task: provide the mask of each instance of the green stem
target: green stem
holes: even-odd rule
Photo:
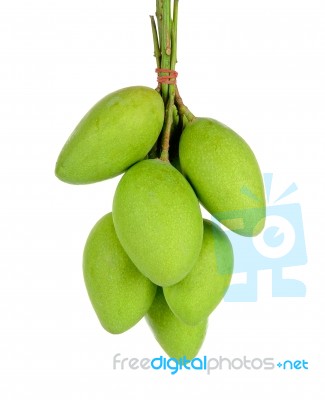
[[[166,109],[166,116],[165,127],[163,132],[162,145],[162,150],[160,159],[164,161],[169,161],[169,146],[172,126],[173,122],[173,118],[175,98],[175,84],[171,84],[169,87],[169,92],[168,101]],[[178,0],[174,0],[173,18],[172,22],[171,37],[171,48],[170,69],[175,70],[177,59],[177,34],[178,12]]]
[[[170,69],[171,43],[171,13],[170,8],[171,0],[157,0],[156,5],[157,5],[157,9],[156,13],[158,22],[159,34],[160,47],[161,53],[161,68],[166,69]],[[168,95],[169,89],[167,84],[162,84],[162,97],[166,105],[168,99]],[[162,74],[163,76],[167,74]]]
[[[151,22],[152,31],[154,47],[154,55],[156,59],[156,62],[157,68],[160,68],[161,62],[161,53],[158,35],[157,28],[155,21],[154,16],[150,16]]]
[[[196,118],[193,113],[189,110],[187,106],[185,106],[179,92],[177,85],[176,84],[175,91],[175,102],[180,115],[183,116],[185,116],[189,122],[191,122],[195,120]]]
[[[162,20],[163,8],[162,0],[156,0],[156,15],[158,27],[159,38],[161,39],[162,37]]]
[[[177,35],[178,15],[178,8],[179,0],[174,0],[173,15],[172,25],[171,34],[171,64],[170,62],[171,67],[170,68],[175,71],[175,67],[177,62]]]
[[[152,31],[154,48],[154,56],[156,60],[156,64],[157,68],[160,68],[161,64],[161,53],[158,35],[157,28],[155,21],[154,16],[150,16],[151,22]],[[158,85],[156,89],[160,94],[161,91],[161,85],[159,82]]]
[[[174,71],[177,61],[177,36],[178,10],[179,0],[174,0],[173,7],[173,15],[171,20],[171,0],[156,0],[156,8],[157,26],[152,16],[151,20],[153,37],[157,67]],[[161,94],[165,105],[165,119],[163,129],[156,144],[148,156],[152,157],[157,153],[160,143],[161,147],[160,159],[164,161],[169,161],[169,150],[174,119],[175,105],[179,116],[178,126],[173,130],[177,133],[174,139],[178,140],[182,132],[183,124],[185,117],[188,121],[192,121],[196,118],[184,104],[179,94],[175,78],[175,83],[168,84],[164,83],[159,85],[157,89]],[[161,75],[168,75],[168,73],[164,73]],[[173,145],[176,149],[178,145],[176,142],[176,147]]]

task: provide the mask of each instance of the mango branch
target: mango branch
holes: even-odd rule
[[[160,47],[159,40],[156,23],[154,17],[155,16],[150,16],[151,22],[152,31],[154,48],[154,56],[156,60],[156,65],[158,69],[161,67],[161,52]],[[157,89],[156,89],[159,93],[161,90],[161,85],[159,82]]]
[[[161,93],[165,106],[165,119],[162,132],[154,149],[150,152],[149,157],[157,153],[157,147],[161,142],[161,160],[165,161],[169,161],[169,151],[171,135],[174,122],[175,105],[179,116],[179,123],[177,129],[182,129],[183,125],[182,121],[186,118],[190,121],[194,120],[194,116],[184,104],[179,93],[176,83],[176,78],[177,74],[173,74],[177,61],[177,37],[178,15],[178,8],[179,0],[174,0],[173,7],[173,14],[171,19],[171,0],[156,0],[156,8],[157,26],[153,16],[151,16],[151,23],[154,47],[154,53],[158,70],[163,69],[170,72],[159,71],[159,76],[162,77],[166,76],[166,80],[161,80],[156,90]]]
[[[162,36],[162,0],[156,0],[156,12],[155,14],[157,19],[158,29],[159,38],[163,37]]]
[[[156,4],[157,6],[156,14],[158,22],[159,40],[160,45],[161,57],[160,67],[164,69],[170,69],[171,42],[171,14],[170,7],[171,0],[157,0]],[[168,99],[168,95],[169,89],[167,84],[162,84],[162,97],[166,106]],[[166,73],[163,73],[162,76],[166,75]]]
[[[169,161],[169,145],[171,133],[172,126],[174,118],[175,88],[176,81],[175,84],[169,85],[169,94],[166,112],[167,117],[166,118],[164,132],[163,130],[162,145],[161,160],[165,161]],[[178,0],[174,0],[173,16],[171,34],[171,56],[170,69],[175,70],[177,59],[177,33],[178,11]]]
[[[189,122],[190,122],[194,121],[196,117],[194,115],[183,102],[183,101],[180,95],[177,85],[176,84],[175,91],[175,103],[180,116],[185,116]]]
[[[150,16],[153,40],[154,48],[154,56],[156,60],[156,65],[158,69],[161,67],[161,52],[158,33],[157,31],[157,27],[154,16]],[[158,149],[160,140],[159,136],[158,138],[154,145],[148,154],[148,159],[153,159],[157,158],[158,154]],[[161,94],[161,85],[159,82],[156,91]],[[159,21],[158,24],[159,26]]]
[[[173,15],[172,25],[171,34],[171,42],[172,46],[171,51],[171,69],[174,70],[177,62],[177,35],[178,15],[178,6],[179,0],[174,0]],[[174,87],[174,86],[175,85],[171,86]]]

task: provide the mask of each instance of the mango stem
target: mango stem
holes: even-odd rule
[[[189,122],[191,122],[195,120],[196,118],[194,115],[183,102],[183,101],[181,97],[177,85],[175,88],[175,100],[176,106],[180,115],[183,116],[185,116]]]
[[[166,114],[165,125],[163,130],[162,139],[162,150],[160,158],[163,161],[169,161],[169,145],[173,120],[173,111],[175,100],[175,91],[176,81],[175,84],[170,84],[168,91],[168,100],[166,108]],[[178,12],[178,0],[174,0],[173,15],[170,32],[171,41],[170,54],[170,69],[175,70],[177,59],[177,34]]]
[[[164,69],[170,69],[171,49],[171,0],[157,0],[156,3],[157,8],[156,13],[157,18],[158,22],[159,35],[159,39],[161,55],[160,67]],[[168,99],[169,88],[167,84],[162,84],[161,87],[162,93],[162,97],[166,106]],[[166,73],[163,73],[162,76],[166,75]]]
[[[156,65],[158,69],[161,68],[161,52],[158,34],[157,30],[157,26],[155,21],[154,16],[150,16],[151,22],[152,32],[154,48],[154,56],[156,60]],[[161,85],[159,82],[157,87],[156,90],[156,91],[160,93],[161,91]]]
[[[179,0],[174,0],[173,7],[173,14],[171,19],[171,0],[156,0],[156,16],[158,24],[158,30],[153,16],[151,16],[151,22],[154,46],[154,53],[156,60],[157,68],[160,68],[175,71],[177,60],[177,38],[178,10]],[[162,132],[154,150],[149,156],[153,156],[157,149],[160,139],[161,143],[161,150],[160,159],[163,161],[169,161],[169,151],[171,135],[174,119],[174,106],[176,105],[177,110],[181,122],[185,116],[190,123],[196,118],[184,104],[180,95],[176,83],[169,84],[165,83],[159,84],[156,90],[161,93],[165,106],[165,119]],[[160,73],[163,76],[169,73]],[[182,127],[181,123],[178,127]]]

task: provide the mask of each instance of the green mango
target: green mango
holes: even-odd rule
[[[208,118],[198,118],[186,126],[181,137],[179,151],[181,168],[184,175],[190,182],[203,206],[218,220],[227,227],[235,232],[244,236],[255,236],[261,232],[265,223],[265,196],[262,175],[254,154],[246,142],[237,134],[228,127],[215,120]]]
[[[85,245],[83,256],[83,268],[84,278],[89,297],[101,324],[107,331],[113,334],[119,334],[129,329],[137,323],[147,312],[151,305],[156,293],[156,286],[148,279],[143,276],[134,265],[125,252],[119,242],[114,229],[112,214],[110,213],[99,220],[91,231]]]
[[[193,359],[199,351],[203,343],[206,333],[208,320],[206,320],[195,326],[190,326],[185,324],[174,315],[168,306],[164,297],[162,289],[158,287],[155,299],[146,316],[146,320],[151,328],[156,339],[166,353],[172,358],[179,359],[185,357],[189,360]]]
[[[225,295],[230,283],[233,269],[233,252],[231,242],[223,231],[215,224],[204,219],[204,231],[202,249],[198,260],[193,268],[190,272],[181,282],[163,289],[166,301],[175,315],[185,323],[189,325],[196,325],[202,321],[207,319],[210,314],[217,306]]]
[[[176,283],[185,277],[191,270],[198,258],[202,244],[203,232],[203,224],[199,204],[194,192],[182,174],[169,163],[156,159],[150,159],[139,162],[128,170],[118,184],[113,201],[113,220],[117,235],[123,247],[136,266],[142,273],[159,286],[168,286]]]
[[[55,172],[57,177],[64,182],[75,184],[86,184],[101,181],[118,175],[132,165],[145,157],[156,141],[162,128],[164,119],[164,106],[162,98],[157,91],[147,87],[136,86],[122,89],[108,95],[102,99],[84,116],[71,135],[62,149],[57,161]]]

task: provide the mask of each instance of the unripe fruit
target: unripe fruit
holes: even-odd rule
[[[159,136],[164,121],[164,106],[161,96],[154,90],[148,87],[136,86],[119,90],[108,95],[99,101],[83,118],[77,126],[62,149],[57,161],[55,173],[58,178],[68,183],[79,184],[86,184],[104,180],[118,175],[138,161],[143,160]]]
[[[182,171],[192,185],[202,204],[212,215],[230,229],[244,236],[254,236],[261,232],[264,226],[265,212],[265,197],[262,176],[256,158],[247,143],[238,135],[228,127],[215,120],[207,118],[197,118],[193,123],[188,124],[181,136],[179,152]]]
[[[91,302],[102,325],[109,332],[115,334],[121,333],[127,330],[136,324],[147,312],[155,296],[156,286],[148,279],[143,276],[134,265],[125,252],[119,242],[115,232],[111,212],[98,221],[90,233],[85,246],[83,257],[83,267],[84,279]]]
[[[165,298],[169,306],[175,315],[185,323],[191,325],[195,325],[208,318],[210,314],[218,305],[224,296],[230,284],[233,268],[233,252],[231,243],[225,233],[216,225],[209,221],[204,220],[204,231],[202,247],[199,258],[192,270],[182,281],[172,286],[164,288],[164,292]]]
[[[126,252],[139,270],[157,285],[164,286],[175,284],[186,276],[195,264],[199,255],[202,243],[203,231],[203,224],[199,204],[194,192],[181,173],[168,163],[157,159],[152,159],[139,162],[128,170],[118,184],[113,201],[113,219],[117,235]]]
[[[179,359],[185,356],[189,360],[193,359],[197,354],[204,340],[207,327],[207,320],[204,321],[195,326],[190,326],[185,324],[176,317],[169,308],[165,300],[162,289],[158,288],[154,301],[146,317],[146,319],[153,332],[156,339],[167,354],[172,358]]]

